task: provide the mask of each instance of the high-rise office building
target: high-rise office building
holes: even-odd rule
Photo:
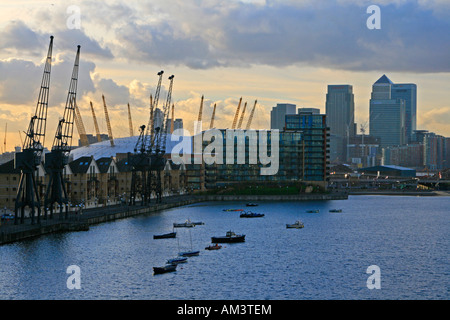
[[[330,129],[330,133],[336,135],[346,137],[347,135],[351,136],[355,135],[354,113],[354,97],[352,85],[328,85],[328,91],[326,97],[326,108],[327,124]]]
[[[391,87],[391,99],[401,99],[405,101],[405,128],[406,142],[410,143],[413,139],[413,134],[416,129],[417,99],[417,88],[416,84],[407,83],[409,84],[393,84]]]
[[[277,104],[277,106],[272,108],[271,113],[271,129],[277,129],[281,131],[284,130],[285,124],[285,116],[288,114],[295,114],[296,112],[296,105],[294,104]]]
[[[374,83],[372,87],[372,92],[370,102],[370,111],[369,125],[370,135],[380,138],[380,146],[385,147],[405,144],[406,140],[405,133],[405,100],[397,98],[393,100],[391,92],[393,82],[385,75],[384,75]]]
[[[327,124],[330,129],[331,138],[330,141],[330,157],[332,162],[345,162],[347,158],[347,147],[348,139],[356,134],[356,128],[354,120],[354,97],[352,85],[328,85],[328,91],[326,97],[326,114]]]

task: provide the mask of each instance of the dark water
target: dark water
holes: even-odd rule
[[[52,235],[0,247],[0,299],[257,299],[297,300],[304,299],[449,299],[450,282],[449,251],[450,214],[448,197],[417,197],[351,196],[349,200],[314,202],[260,202],[258,207],[246,208],[244,203],[203,203],[94,226],[88,231]],[[165,264],[166,260],[176,256],[178,251],[190,249],[191,238],[194,249],[201,251],[199,256],[189,258],[187,264],[179,265],[175,273],[153,275],[152,267]],[[204,250],[213,235],[223,235],[229,229],[246,235],[246,243],[226,244],[221,250],[213,251]],[[178,239],[153,240],[153,235],[172,231],[172,222],[182,222],[188,218],[206,223],[191,229],[178,229]],[[78,265],[81,271],[81,289],[68,290],[66,282],[69,276],[65,271],[69,265]],[[380,268],[381,289],[368,289],[366,269],[373,264]],[[264,213],[266,217],[249,219],[239,218],[239,212],[223,212],[224,208],[242,208]],[[304,229],[286,229],[285,224],[294,222],[299,219],[305,223]],[[332,208],[343,208],[343,213],[329,213]],[[320,213],[305,213],[309,209],[320,209]]]

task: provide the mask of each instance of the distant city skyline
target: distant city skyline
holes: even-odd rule
[[[366,26],[368,4],[352,0],[336,1],[226,1],[212,0],[203,2],[154,0],[144,3],[137,1],[92,2],[85,0],[74,1],[69,5],[79,8],[81,29],[69,29],[67,23],[72,13],[67,4],[44,1],[0,1],[0,140],[3,149],[4,130],[7,122],[7,152],[21,144],[19,133],[25,131],[35,108],[49,36],[55,35],[46,143],[50,144],[64,105],[76,45],[81,44],[80,74],[77,100],[87,133],[95,133],[89,105],[90,100],[96,109],[101,133],[107,133],[106,124],[101,112],[102,105],[101,96],[105,95],[115,138],[128,136],[127,103],[131,106],[135,135],[140,125],[148,123],[149,96],[154,93],[158,71],[164,70],[168,76],[175,74],[173,101],[175,105],[175,118],[183,119],[184,127],[193,132],[193,122],[197,119],[201,96],[205,96],[203,122],[209,123],[213,105],[217,104],[215,127],[230,127],[240,98],[249,103],[259,100],[252,124],[254,128],[270,128],[270,110],[278,103],[296,104],[297,108],[309,107],[318,108],[325,114],[327,85],[348,84],[353,86],[356,127],[369,120],[369,103],[372,84],[385,73],[395,83],[413,83],[417,85],[417,129],[425,129],[444,136],[450,136],[450,92],[447,87],[450,82],[450,4],[439,1],[404,1],[388,0],[381,5],[382,24],[380,30],[369,30]],[[164,77],[160,103],[164,100],[168,81]],[[74,137],[79,138],[75,128]]]

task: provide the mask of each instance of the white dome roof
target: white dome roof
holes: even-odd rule
[[[93,156],[95,160],[104,157],[110,157],[115,156],[119,153],[133,153],[136,144],[139,137],[134,135],[133,137],[115,138],[114,141],[114,148],[111,144],[109,140],[104,141],[95,143],[88,146],[81,147],[71,150],[70,157],[72,161],[82,157],[89,156]],[[182,141],[189,141],[189,145],[188,145],[182,150],[190,149],[192,137],[186,137],[181,138],[180,136],[173,135],[173,139],[176,141],[172,141],[172,135],[167,135],[166,142],[166,153],[170,153],[173,147],[178,144]]]

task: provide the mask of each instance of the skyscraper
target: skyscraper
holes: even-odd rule
[[[343,162],[347,159],[346,145],[349,138],[355,135],[354,108],[354,97],[352,85],[328,85],[328,91],[326,97],[326,114],[327,124],[330,129],[331,138],[330,141],[331,146],[330,153],[331,162]]]
[[[330,129],[331,134],[346,137],[347,135],[351,136],[355,135],[354,115],[354,97],[352,85],[328,85],[328,92],[326,96],[326,108],[327,124]]]
[[[393,84],[391,87],[391,99],[401,99],[405,101],[405,128],[406,142],[411,142],[413,137],[414,130],[416,130],[416,125],[417,103],[417,88],[416,84]]]
[[[295,114],[296,112],[296,105],[294,104],[277,104],[277,106],[272,108],[271,113],[271,129],[273,129],[284,130],[285,124],[285,116],[288,114]]]
[[[372,92],[370,102],[370,112],[369,125],[370,135],[380,138],[380,146],[383,147],[399,145],[403,145],[405,142],[405,100],[397,98],[393,100],[391,92],[393,82],[384,74],[380,79],[375,82],[372,87]]]

